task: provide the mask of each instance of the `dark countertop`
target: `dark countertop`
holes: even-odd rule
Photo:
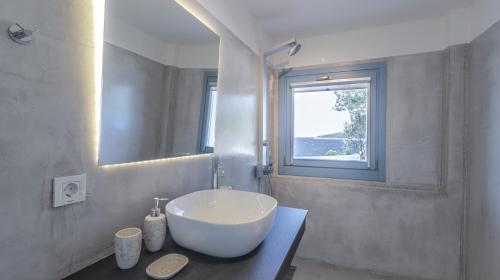
[[[230,259],[216,258],[194,252],[176,245],[168,233],[164,248],[160,252],[150,253],[144,250],[144,244],[138,264],[130,270],[120,270],[116,265],[114,254],[66,278],[67,280],[90,279],[95,280],[102,279],[111,280],[118,279],[122,280],[131,279],[135,280],[150,279],[145,272],[146,267],[154,261],[164,255],[170,253],[178,253],[187,256],[190,260],[187,266],[172,279],[178,280],[187,279],[215,279],[219,280],[232,279],[264,280],[269,279],[279,279],[283,278],[289,267],[305,230],[305,222],[307,210],[278,206],[276,217],[270,233],[264,241],[252,252],[244,256]]]

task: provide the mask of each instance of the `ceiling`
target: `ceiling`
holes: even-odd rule
[[[273,38],[282,39],[295,36],[304,37],[359,29],[443,16],[450,10],[471,5],[475,0],[250,0],[233,0],[241,3],[253,16],[261,27]]]
[[[216,44],[219,40],[218,36],[173,0],[106,0],[106,14],[117,18],[140,29],[145,32],[158,38],[167,43],[188,44]]]

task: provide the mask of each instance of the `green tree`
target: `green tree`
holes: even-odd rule
[[[338,154],[338,152],[334,150],[328,150],[325,154],[325,156],[337,156]]]
[[[365,142],[366,136],[367,106],[367,89],[355,89],[353,90],[341,90],[335,92],[336,98],[336,102],[333,109],[337,111],[348,111],[350,118],[350,122],[344,122],[344,133],[345,134],[344,147],[346,154],[359,153],[361,161],[366,159],[366,146]]]

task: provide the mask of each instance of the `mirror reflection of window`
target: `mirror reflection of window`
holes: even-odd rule
[[[200,152],[205,153],[211,153],[214,151],[215,139],[216,116],[217,102],[217,72],[206,72],[204,93],[205,95],[204,99],[204,103],[201,110],[202,114],[200,128],[201,126],[200,147]]]
[[[207,147],[214,148],[215,140],[215,123],[216,119],[217,97],[217,90],[216,86],[214,86],[210,88],[210,96],[209,117],[207,123],[208,121],[208,129],[207,144],[206,142]]]

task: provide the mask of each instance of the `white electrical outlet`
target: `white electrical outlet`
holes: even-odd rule
[[[70,176],[66,177],[54,178],[53,183],[53,207],[58,207],[79,202],[86,200],[86,174],[80,174],[82,175]]]

